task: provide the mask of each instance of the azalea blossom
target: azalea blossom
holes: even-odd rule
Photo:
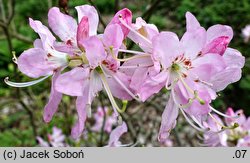
[[[126,36],[126,29],[120,24],[116,20],[119,14],[123,13],[123,17],[128,24],[131,20],[131,14],[128,9],[124,9],[118,12],[111,21],[102,35],[96,35],[96,31],[98,23],[98,17],[96,8],[86,5],[76,7],[78,14],[79,25],[76,23],[73,18],[60,12],[58,8],[52,8],[49,12],[49,24],[54,32],[66,43],[60,46],[61,50],[70,49],[74,49],[72,58],[69,64],[73,69],[61,75],[56,82],[55,86],[57,91],[72,96],[77,96],[76,104],[78,115],[78,120],[72,130],[73,139],[79,137],[83,130],[85,121],[87,116],[91,116],[91,104],[97,93],[103,89],[105,90],[109,98],[115,113],[117,117],[119,112],[123,112],[117,104],[113,96],[123,100],[138,99],[129,88],[130,77],[119,71],[120,62],[116,58],[120,49],[123,45],[124,36]],[[61,17],[60,21],[58,21],[58,17]],[[65,32],[70,30],[70,33]]]
[[[157,80],[166,82],[166,89],[171,90],[170,97],[162,116],[162,122],[160,130],[159,139],[167,138],[171,129],[175,126],[179,109],[191,125],[200,131],[208,130],[202,124],[204,116],[211,116],[210,112],[213,111],[221,115],[224,115],[210,106],[211,101],[217,97],[216,92],[224,89],[229,84],[238,81],[241,77],[241,69],[244,65],[245,60],[239,51],[227,47],[233,36],[233,33],[231,27],[224,25],[215,25],[211,27],[206,31],[191,13],[187,12],[186,14],[187,24],[187,31],[179,41],[177,35],[171,32],[163,32],[153,39],[153,56],[154,60],[161,62],[162,68],[161,73],[155,78]],[[190,120],[192,120],[200,127],[198,127]]]
[[[98,106],[97,111],[93,116],[95,120],[95,124],[94,125],[91,129],[91,130],[96,132],[100,132],[102,128],[103,127],[104,131],[107,131],[105,132],[110,133],[112,129],[113,125],[115,125],[117,122],[117,118],[113,112],[112,114],[108,107],[103,107],[105,108],[99,107]],[[105,116],[105,122],[104,127],[103,124],[104,118]]]
[[[242,37],[244,38],[244,42],[247,43],[249,41],[250,37],[250,25],[246,25],[242,30]]]
[[[38,136],[37,139],[37,140],[39,144],[39,146],[44,147],[65,147],[69,146],[65,143],[65,135],[63,135],[62,130],[56,127],[53,127],[52,132],[52,134],[48,134],[48,141],[47,141],[42,138]]]
[[[171,129],[175,127],[179,109],[188,122],[195,128],[200,131],[204,131],[209,130],[202,125],[203,119],[207,116],[211,116],[210,112],[212,111],[225,116],[225,114],[221,113],[210,106],[211,101],[217,98],[216,92],[223,90],[228,84],[238,81],[241,77],[241,69],[244,65],[245,60],[239,51],[227,47],[233,36],[233,32],[230,26],[222,25],[215,25],[211,27],[206,31],[199,23],[195,17],[191,13],[187,12],[186,14],[187,24],[187,30],[180,41],[174,32],[162,32],[158,34],[156,30],[154,30],[155,35],[152,37],[145,32],[145,27],[149,27],[144,23],[137,23],[138,28],[129,26],[126,27],[130,30],[133,40],[146,52],[150,55],[154,66],[154,70],[159,70],[159,72],[155,71],[152,75],[145,79],[144,83],[151,83],[151,90],[154,90],[152,85],[159,85],[157,86],[165,85],[165,89],[170,90],[170,96],[162,116],[162,121],[159,136],[159,140],[162,141],[168,137]],[[132,78],[131,84],[135,80],[140,80],[140,76],[136,75],[136,78]],[[145,94],[149,94],[145,99],[151,95],[150,91],[144,91]],[[137,61],[140,56],[135,56]],[[161,89],[156,89],[155,93],[160,90]],[[126,25],[122,19],[120,21]],[[136,71],[132,71],[135,75]],[[138,64],[138,67],[143,67]],[[146,69],[146,74],[149,74]],[[144,31],[140,30],[141,27]],[[197,124],[196,126],[193,122]]]
[[[212,129],[208,132],[205,132],[203,137],[204,137],[203,145],[208,146],[230,146],[245,147],[249,147],[250,145],[250,118],[245,118],[247,117],[243,114],[243,110],[239,110],[235,112],[234,112],[232,108],[228,108],[226,114],[226,115],[230,116],[234,116],[240,114],[239,118],[225,118],[224,121],[221,119],[216,115],[213,116],[217,119],[216,120],[212,120],[211,116],[207,121],[205,125]],[[224,128],[221,132],[221,127],[225,125],[224,124],[231,126],[238,125],[234,128]]]
[[[55,89],[55,82],[60,75],[60,73],[63,69],[67,67],[70,56],[68,54],[58,51],[54,46],[56,39],[51,33],[47,27],[43,25],[40,21],[34,20],[30,18],[29,21],[31,28],[39,35],[40,39],[36,39],[34,42],[34,48],[29,49],[23,52],[18,58],[19,59],[14,58],[14,60],[18,66],[19,70],[26,75],[32,78],[37,78],[42,77],[42,78],[30,82],[18,83],[13,82],[9,81],[8,76],[5,80],[6,84],[15,87],[26,87],[31,86],[40,82],[46,79],[51,76],[52,76],[51,94],[50,95],[49,100],[47,104],[44,109],[44,121],[49,122],[56,111],[63,95],[56,90]]]

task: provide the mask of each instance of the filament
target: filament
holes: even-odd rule
[[[149,44],[152,45],[152,42],[148,39],[139,33],[128,25],[122,18],[121,16],[119,19],[122,24],[132,32],[136,34],[144,40]]]
[[[106,78],[102,72],[100,75],[102,82],[104,86],[104,88],[108,96],[112,106],[113,106],[114,110],[115,109],[120,113],[122,113],[122,109],[120,109],[115,100],[108,85]]]
[[[184,117],[191,126],[197,130],[201,132],[204,132],[210,130],[209,128],[205,129],[197,127],[188,117],[184,111],[182,111],[184,110],[180,108],[181,111]]]
[[[115,60],[123,62],[135,59],[147,57],[150,57],[150,55],[145,53],[145,54],[138,55],[127,58],[121,59],[117,58],[117,55],[116,57],[113,51],[113,47],[110,47],[110,51],[112,56]]]
[[[4,80],[4,82],[8,85],[13,87],[17,87],[21,88],[22,87],[26,87],[34,85],[46,79],[50,76],[52,75],[48,75],[48,76],[43,77],[37,80],[32,81],[28,82],[19,83],[15,82],[9,81],[9,77],[6,77]]]
[[[134,54],[143,55],[148,54],[146,53],[132,50],[121,49],[118,49],[119,52],[122,52]]]
[[[239,117],[241,114],[240,113],[234,116],[230,116],[223,113],[217,110],[210,106],[210,109],[216,113],[226,118],[239,118]]]

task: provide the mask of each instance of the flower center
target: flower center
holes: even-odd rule
[[[172,63],[171,69],[172,71],[177,72],[180,70],[180,66],[178,64],[174,63],[173,65]]]

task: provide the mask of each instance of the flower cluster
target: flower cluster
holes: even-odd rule
[[[53,127],[52,132],[52,134],[48,134],[48,138],[47,136],[48,141],[44,140],[42,137],[38,136],[37,139],[38,142],[40,147],[65,147],[69,146],[69,145],[65,143],[65,135],[63,134],[61,129],[56,127]]]
[[[226,110],[226,115],[231,116],[232,116],[236,115],[240,113],[240,117],[236,119],[229,118],[225,118],[224,122],[217,115],[214,115],[215,120],[212,120],[212,118],[209,118],[207,122],[207,126],[212,129],[210,130],[212,131],[204,133],[204,142],[203,144],[207,146],[230,146],[245,147],[249,147],[250,145],[250,118],[245,118],[247,117],[243,114],[243,110],[239,110],[235,112],[234,112],[232,108],[228,108],[227,112]],[[221,129],[224,125],[224,123],[227,125],[234,125],[236,122],[239,126],[238,127],[232,130],[225,130],[225,126],[221,131]]]
[[[226,88],[228,84],[238,81],[241,77],[241,70],[246,60],[239,51],[228,46],[233,37],[233,30],[229,26],[217,24],[207,29],[202,27],[195,17],[190,12],[186,12],[186,31],[180,39],[175,33],[168,31],[159,32],[158,28],[153,24],[149,24],[140,17],[136,18],[136,22],[132,22],[132,13],[129,9],[125,8],[116,13],[102,34],[97,34],[99,16],[94,6],[84,5],[75,7],[78,14],[78,21],[68,15],[61,13],[58,7],[51,8],[48,13],[48,23],[50,28],[60,39],[59,41],[40,21],[29,19],[30,26],[41,38],[34,40],[34,47],[23,52],[16,60],[19,70],[31,78],[40,78],[37,80],[24,83],[17,83],[5,80],[8,85],[16,87],[24,87],[36,84],[52,76],[51,92],[48,103],[44,109],[44,122],[50,122],[57,109],[63,95],[76,96],[76,107],[78,115],[78,119],[72,130],[72,137],[77,138],[81,135],[84,129],[86,119],[91,116],[91,104],[96,95],[102,90],[106,92],[113,109],[114,117],[121,119],[119,114],[125,111],[127,100],[134,99],[141,102],[145,102],[151,96],[163,89],[168,90],[169,96],[162,118],[159,134],[159,141],[163,142],[167,140],[171,131],[175,126],[179,111],[193,127],[200,131],[207,131],[211,129],[206,125],[206,121],[209,117],[215,120],[213,112],[228,118],[234,118],[239,115],[226,115],[218,111],[211,106],[211,102],[217,98],[217,92]],[[130,39],[140,47],[141,51],[127,50],[126,39]],[[124,106],[120,107],[114,97],[123,101]],[[127,130],[123,122],[121,128],[120,135]],[[120,58],[121,54],[129,54],[134,56]],[[110,133],[110,123],[104,128]],[[231,127],[238,126],[234,123]],[[110,146],[115,144],[110,142]]]

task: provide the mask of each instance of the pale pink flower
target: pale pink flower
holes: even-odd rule
[[[53,127],[52,132],[52,134],[48,134],[48,141],[46,141],[40,137],[37,137],[37,138],[39,145],[39,146],[44,147],[64,147],[68,146],[65,142],[65,135],[63,135],[62,130],[56,127]]]
[[[246,25],[242,30],[242,37],[244,38],[244,42],[247,43],[249,41],[250,37],[250,25]]]
[[[187,12],[186,16],[187,20],[187,30],[180,41],[176,34],[171,32],[163,32],[161,33],[153,39],[153,59],[160,62],[162,66],[161,73],[154,79],[160,81],[165,81],[166,89],[171,90],[170,97],[162,116],[162,122],[160,130],[159,139],[163,139],[167,138],[171,129],[175,127],[179,109],[183,115],[192,126],[201,131],[206,130],[202,124],[203,118],[204,116],[211,115],[210,112],[213,111],[222,115],[223,115],[209,105],[216,97],[216,92],[224,89],[229,84],[238,81],[241,77],[241,68],[243,67],[245,60],[241,53],[236,50],[227,47],[233,35],[231,27],[223,25],[215,25],[211,27],[206,31],[191,13]],[[200,128],[191,123],[191,119],[197,124]]]
[[[91,130],[96,132],[100,132],[103,126],[104,116],[106,117],[104,127],[104,131],[107,131],[105,132],[110,133],[112,129],[113,125],[115,125],[117,122],[117,118],[114,113],[111,113],[108,107],[103,107],[105,108],[99,107],[98,106],[97,111],[93,116],[95,120],[95,124],[94,125],[91,129]]]
[[[246,118],[246,116],[244,115],[242,110],[237,110],[239,111],[234,112],[232,108],[228,108],[226,114],[227,115],[232,117],[233,116],[238,116],[238,118],[225,118],[225,123],[217,116],[213,114],[213,117],[209,117],[206,123],[204,124],[206,125],[212,130],[208,132],[204,132],[204,145],[209,146],[232,146],[245,147],[250,146],[250,139],[249,141],[250,133],[250,118]],[[225,124],[231,127],[227,127],[223,125]],[[216,120],[211,119],[216,117]]]
[[[83,130],[87,115],[91,116],[91,104],[96,94],[104,88],[109,98],[116,115],[118,115],[117,111],[121,111],[113,96],[114,96],[120,99],[129,100],[133,98],[137,98],[129,88],[130,77],[119,71],[120,62],[114,58],[117,57],[120,47],[122,47],[122,43],[126,34],[126,28],[121,25],[115,20],[119,18],[119,14],[115,15],[111,22],[107,27],[102,35],[96,35],[96,31],[98,22],[96,9],[87,5],[76,7],[78,13],[79,25],[75,22],[74,24],[73,18],[67,15],[61,14],[57,8],[52,8],[49,12],[49,24],[54,32],[65,42],[65,46],[61,45],[60,49],[66,50],[70,46],[75,50],[69,64],[72,63],[75,68],[61,75],[56,82],[55,86],[57,91],[72,96],[77,96],[76,104],[78,115],[78,120],[72,130],[73,139],[79,137]],[[123,9],[117,13],[123,13],[123,17],[127,22],[131,21],[131,14],[128,9]],[[67,28],[61,33],[61,28]],[[61,18],[59,22],[58,16]],[[67,46],[67,48],[63,47]]]
[[[53,75],[52,79],[51,92],[48,102],[44,109],[44,118],[45,122],[49,122],[56,111],[61,100],[62,94],[55,90],[55,82],[60,75],[60,73],[68,64],[68,54],[59,51],[53,46],[56,42],[56,38],[52,35],[48,28],[39,21],[35,21],[30,18],[29,21],[31,28],[39,35],[40,39],[36,39],[34,42],[34,48],[29,49],[23,52],[16,60],[17,65],[19,70],[26,75],[33,78],[43,77],[39,79],[31,82],[20,83],[16,83],[9,81],[6,77],[5,82],[9,85],[15,87],[24,87],[31,86],[40,82],[44,80],[50,76]]]

